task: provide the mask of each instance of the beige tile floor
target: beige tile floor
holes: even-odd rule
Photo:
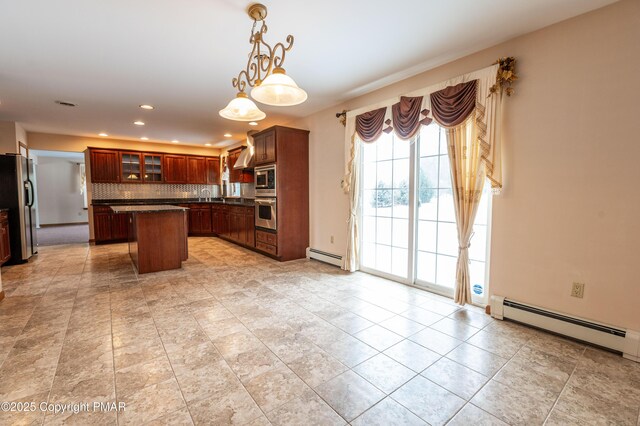
[[[37,403],[34,412],[0,412],[0,424],[147,424],[352,425],[587,424],[640,425],[640,365],[602,351],[507,322],[495,321],[476,308],[461,309],[448,299],[362,273],[346,274],[334,267],[305,260],[281,264],[214,238],[191,238],[190,257],[182,270],[137,276],[128,257],[125,245],[93,246],[82,245],[47,247],[30,264],[2,268],[6,299],[0,303],[0,401]],[[57,414],[39,410],[41,401],[56,405],[97,402],[125,402],[125,411],[86,411]],[[30,404],[11,404],[24,409]]]

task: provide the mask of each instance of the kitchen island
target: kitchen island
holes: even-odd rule
[[[183,261],[187,260],[188,254],[187,238],[188,234],[187,213],[188,208],[169,205],[132,205],[127,206],[109,206],[115,214],[129,214],[129,254],[139,274],[162,271],[181,268]]]

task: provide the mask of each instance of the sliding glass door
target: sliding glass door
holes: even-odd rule
[[[441,294],[452,296],[455,283],[458,243],[445,130],[433,124],[421,128],[420,132],[411,142],[398,139],[393,133],[384,135],[375,143],[363,144],[362,167],[361,267],[363,271],[385,276],[399,281],[426,287]],[[485,303],[487,291],[489,233],[491,198],[490,187],[487,183],[476,218],[470,250],[470,268],[472,292],[475,303]]]
[[[362,228],[362,244],[361,269],[399,278],[403,281],[409,279],[409,234],[410,230],[412,187],[410,180],[411,160],[411,146],[409,142],[398,139],[392,134],[384,134],[377,142],[363,145],[363,169]]]

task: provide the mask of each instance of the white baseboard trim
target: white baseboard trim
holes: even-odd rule
[[[342,256],[338,255],[311,248],[307,248],[306,253],[308,259],[313,259],[337,266],[338,267],[342,267]]]
[[[553,311],[494,295],[490,298],[491,316],[497,319],[509,319],[572,338],[622,353],[625,358],[635,361],[640,363],[640,332],[633,330],[616,327]]]

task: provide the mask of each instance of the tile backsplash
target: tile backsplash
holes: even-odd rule
[[[220,185],[192,184],[143,184],[127,183],[123,184],[111,183],[94,183],[92,186],[92,199],[96,200],[113,199],[183,199],[197,198],[208,193],[202,194],[202,189],[210,189],[212,198],[221,197]]]

